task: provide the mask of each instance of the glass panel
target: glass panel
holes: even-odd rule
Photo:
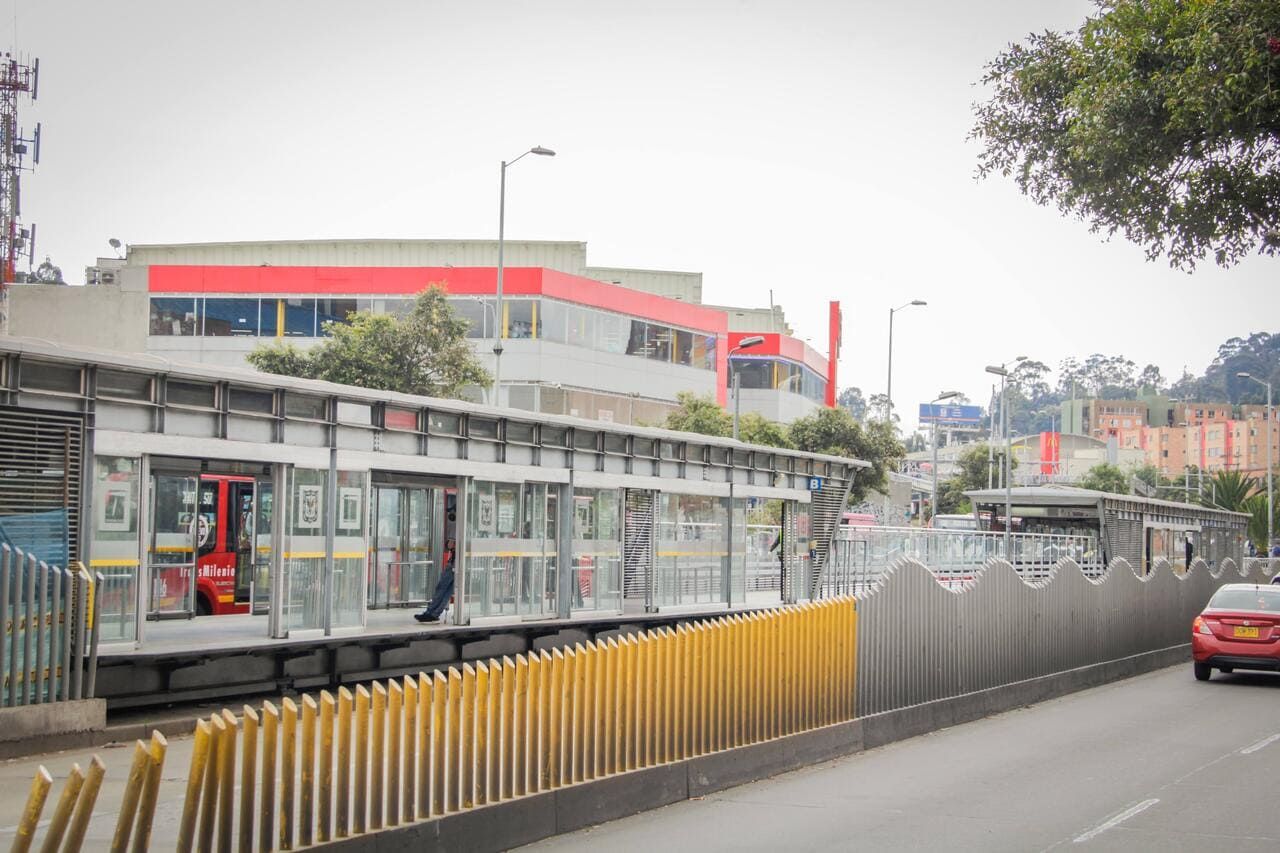
[[[322,421],[326,419],[327,399],[318,397],[309,397],[292,393],[285,393],[285,412],[287,417],[293,418]]]
[[[542,299],[539,304],[538,326],[537,333],[539,338],[563,343],[567,341],[568,329],[573,327],[575,318],[579,312],[575,307],[554,300]],[[569,341],[577,345],[582,345],[577,341]]]
[[[252,540],[254,544],[253,568],[252,613],[257,614],[269,613],[270,597],[271,566],[273,553],[272,533],[273,529],[273,503],[274,485],[270,479],[258,479],[255,483],[253,503],[253,523]]]
[[[387,407],[384,414],[384,425],[386,429],[409,431],[417,431],[418,414],[416,410]]]
[[[81,368],[35,362],[24,361],[21,371],[21,384],[23,388],[52,391],[77,395],[82,393]]]
[[[460,428],[460,417],[455,414],[431,411],[428,420],[429,432],[436,434],[449,435],[458,435]]]
[[[274,396],[273,392],[238,388],[231,388],[230,393],[229,408],[233,411],[271,415],[274,410]]]
[[[719,345],[719,339],[715,336],[708,336],[706,339],[706,360],[704,367],[709,370],[716,370],[717,348]]]
[[[543,483],[512,484],[475,481],[470,490],[468,504],[468,531],[466,561],[466,602],[469,613],[474,616],[510,615],[529,616],[553,616],[557,611],[556,556],[556,494]]]
[[[283,556],[283,570],[279,579],[281,586],[275,597],[281,608],[279,625],[285,630],[302,630],[323,628],[325,544],[324,528],[326,470],[294,469],[290,478],[288,523]]]
[[[194,298],[157,298],[150,299],[149,334],[156,336],[192,336],[196,334],[197,325],[196,302]]]
[[[736,356],[730,361],[730,388],[735,374],[741,376],[738,381],[741,388],[762,389],[771,388],[773,384],[773,368],[774,362],[770,359],[759,359]]]
[[[526,339],[534,337],[534,316],[536,308],[536,300],[523,299],[521,300],[508,300],[504,306],[507,316],[507,337],[515,339]]]
[[[149,570],[150,582],[148,614],[156,617],[185,616],[194,615],[196,581],[196,542],[208,540],[210,530],[203,516],[198,515],[198,479],[192,476],[157,474],[152,477],[151,502],[151,541],[149,551]]]
[[[202,299],[202,335],[207,336],[254,336],[258,335],[259,315],[258,299],[216,298]]]
[[[722,602],[724,598],[721,579],[728,557],[727,525],[728,498],[664,493],[659,496],[659,507],[656,557],[655,561],[656,575],[655,603],[660,606]]]
[[[151,376],[146,374],[138,374],[107,370],[99,368],[97,375],[97,392],[99,396],[120,398],[131,400],[146,401],[150,400]]]
[[[322,335],[327,333],[325,329],[325,323],[338,323],[345,324],[349,322],[349,315],[356,312],[358,308],[357,300],[352,298],[345,298],[341,299],[317,299],[317,328]]]
[[[497,421],[472,416],[468,421],[468,435],[473,438],[492,439],[496,439],[498,434],[498,428]]]
[[[285,299],[285,317],[284,332],[285,336],[315,337],[316,333],[316,299]]]
[[[370,566],[370,576],[368,585],[367,602],[370,608],[388,607],[390,602],[391,575],[402,559],[401,547],[402,531],[401,489],[397,487],[380,487],[375,490],[375,530],[373,548],[375,558]]]
[[[364,584],[367,561],[367,526],[366,511],[368,496],[367,474],[362,472],[337,471],[337,501],[335,522],[333,595],[331,613],[331,624],[334,628],[362,626],[364,622]]]
[[[616,315],[599,312],[589,312],[588,322],[594,321],[596,328],[595,347],[601,351],[615,353],[624,353],[629,351],[632,332],[634,324],[626,318]]]
[[[408,491],[407,522],[404,551],[405,564],[400,567],[399,599],[403,603],[426,603],[439,577],[432,560],[435,522],[436,490],[422,489],[412,489]]]
[[[482,339],[491,337],[495,330],[493,320],[495,309],[493,300],[482,300],[476,297],[458,298],[448,300],[456,315],[469,323],[467,338]]]
[[[693,341],[694,337],[693,333],[682,330],[673,330],[675,349],[673,355],[673,362],[684,365],[689,365],[693,364],[693,350],[694,346]]]
[[[620,611],[622,607],[622,534],[620,519],[620,491],[616,489],[574,489],[574,536],[571,575],[570,608],[574,611]]]
[[[97,617],[104,641],[133,641],[137,637],[140,552],[139,532],[140,460],[120,457],[97,456],[94,461],[93,511],[89,568],[104,576],[100,609]]]
[[[261,299],[259,309],[259,335],[265,337],[276,337],[279,333],[279,300],[273,299]]]
[[[169,381],[165,387],[167,404],[211,409],[216,407],[215,386],[201,384]]]

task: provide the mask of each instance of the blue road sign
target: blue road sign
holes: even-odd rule
[[[823,477],[808,477],[808,490],[814,492],[821,491],[823,484]]]
[[[919,420],[923,423],[934,423],[976,424],[981,422],[982,410],[980,406],[928,404],[922,403],[919,407]]]

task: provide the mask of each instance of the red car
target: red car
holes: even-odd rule
[[[1226,673],[1241,669],[1280,671],[1280,588],[1275,585],[1229,584],[1220,588],[1212,597],[1203,612],[1194,620],[1192,628],[1192,646],[1194,675],[1197,680],[1204,681],[1209,679],[1214,668]]]

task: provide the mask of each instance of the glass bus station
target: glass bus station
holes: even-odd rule
[[[234,369],[172,363],[158,357],[77,350],[17,337],[0,340],[3,379],[4,525],[25,514],[65,512],[66,553],[101,577],[99,696],[168,695],[170,700],[216,694],[227,678],[299,689],[335,679],[519,649],[556,632],[615,630],[627,624],[806,600],[820,592],[834,534],[859,461],[710,437],[390,393]],[[456,543],[456,586],[442,625],[420,625],[413,620],[436,586],[452,542]],[[782,530],[781,548],[768,553],[768,526]]]

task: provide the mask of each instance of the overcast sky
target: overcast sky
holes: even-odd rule
[[[983,63],[1032,30],[1076,28],[1093,6],[1082,0],[767,2],[544,0],[537,2],[367,2],[227,0],[206,4],[151,0],[7,0],[0,39],[42,62],[40,100],[22,109],[23,124],[44,123],[42,164],[24,183],[24,214],[39,225],[37,255],[49,255],[75,283],[113,236],[127,243],[332,238],[495,238],[499,163],[538,143],[555,149],[559,157],[525,159],[509,173],[507,234],[512,239],[586,240],[591,264],[702,271],[706,301],[767,307],[771,290],[799,335],[826,352],[826,301],[841,299],[846,319],[840,382],[877,394],[885,389],[888,309],[915,298],[930,302],[895,319],[894,400],[910,428],[917,404],[944,390],[961,390],[984,404],[991,385],[982,367],[1023,354],[1050,364],[1097,351],[1158,364],[1167,377],[1202,371],[1226,337],[1275,329],[1280,307],[1276,262],[1255,257],[1227,272],[1208,265],[1189,276],[1121,240],[1103,243],[1082,224],[1028,202],[1006,179],[974,180],[977,145],[966,140]]]

